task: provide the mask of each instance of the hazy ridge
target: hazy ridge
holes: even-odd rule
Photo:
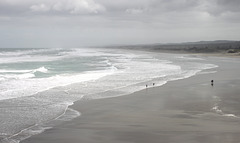
[[[139,45],[131,45],[121,46],[117,46],[117,48],[138,49],[144,50],[159,51],[183,53],[183,52],[198,53],[224,53],[235,54],[239,55],[240,53],[240,41],[235,41],[221,40],[217,40],[215,41],[202,41],[194,42],[176,43],[153,44]]]

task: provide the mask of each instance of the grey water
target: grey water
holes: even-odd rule
[[[65,49],[22,49],[0,49],[0,120],[0,142],[4,143],[19,142],[31,136],[42,132],[54,126],[57,122],[70,120],[81,115],[78,111],[68,108],[71,105],[76,101],[81,100],[88,100],[113,97],[125,95],[144,89],[146,84],[151,86],[153,82],[156,86],[160,86],[169,81],[187,78],[195,75],[204,70],[210,70],[217,67],[217,65],[212,64],[200,57],[175,54],[164,54],[130,50],[116,49],[93,48]]]

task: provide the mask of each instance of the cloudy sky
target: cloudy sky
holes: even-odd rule
[[[15,47],[64,47],[68,48],[90,46],[98,46],[111,45],[161,43],[196,41],[205,40],[240,40],[240,0],[0,0],[0,48]]]

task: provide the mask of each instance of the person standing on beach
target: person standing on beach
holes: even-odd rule
[[[211,80],[211,84],[213,87],[214,80]]]

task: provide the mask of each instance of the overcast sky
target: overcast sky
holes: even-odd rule
[[[0,0],[0,48],[11,47],[30,47],[34,48],[45,47],[75,48],[76,47],[133,44],[164,43],[210,40],[240,40],[240,0]]]

